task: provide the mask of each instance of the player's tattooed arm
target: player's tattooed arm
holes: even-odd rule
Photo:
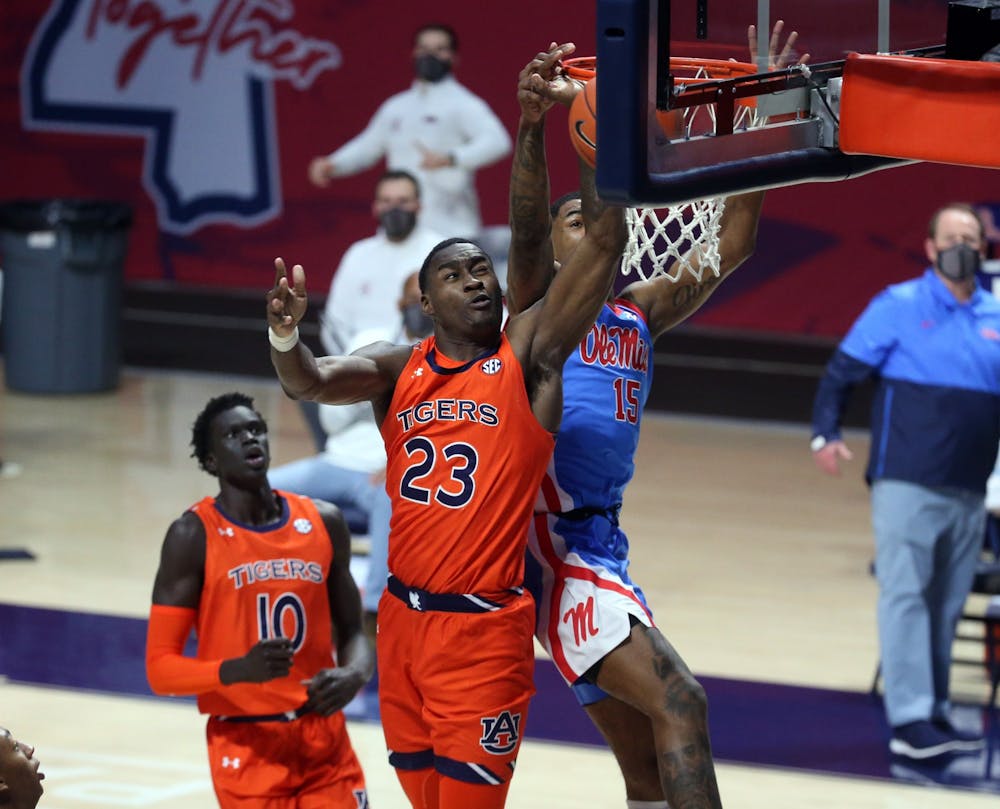
[[[509,222],[511,229],[511,243],[508,260],[507,307],[512,316],[531,306],[545,294],[554,274],[554,266],[550,236],[551,224],[549,205],[550,188],[545,149],[545,121],[547,113],[556,101],[537,91],[541,80],[547,85],[560,74],[560,59],[575,50],[572,44],[558,46],[553,42],[548,51],[538,53],[519,73],[517,98],[521,109],[512,166],[509,196]]]

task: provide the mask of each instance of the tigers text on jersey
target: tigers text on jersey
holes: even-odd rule
[[[564,408],[551,468],[544,482],[536,509],[540,511],[563,512],[582,507],[609,507],[621,503],[624,490],[634,473],[634,458],[638,443],[641,417],[649,392],[652,376],[652,339],[644,316],[632,303],[617,298],[613,303],[605,304],[594,326],[563,366]]]
[[[276,491],[282,502],[282,514],[274,523],[264,526],[247,526],[226,517],[212,497],[204,498],[190,509],[203,523],[206,534],[205,574],[197,620],[198,658],[227,659],[242,656],[260,640],[282,636],[291,639],[295,651],[291,672],[285,677],[262,683],[236,683],[198,696],[199,711],[216,715],[251,715],[284,712],[300,707],[306,700],[304,681],[333,664],[333,645],[327,579],[333,555],[331,541],[314,503],[307,497]]]
[[[433,336],[416,345],[398,380],[382,429],[388,458],[386,487],[393,503],[388,566],[392,574],[408,585],[439,593],[499,593],[522,584],[526,532],[537,490],[552,451],[554,437],[537,422],[527,396],[523,371],[505,334],[496,352],[462,364],[437,353]]]

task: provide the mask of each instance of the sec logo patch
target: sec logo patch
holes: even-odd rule
[[[481,368],[484,373],[488,375],[493,375],[499,372],[502,367],[502,362],[499,358],[493,357],[483,362]]]

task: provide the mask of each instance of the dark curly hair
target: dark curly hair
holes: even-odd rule
[[[431,249],[419,270],[418,277],[419,288],[422,293],[425,292],[432,259],[438,252],[452,245],[464,243],[470,244],[482,251],[486,256],[492,268],[493,265],[492,258],[488,255],[479,242],[471,238],[459,237],[451,237],[440,242]]]
[[[253,398],[240,392],[232,392],[210,399],[202,411],[198,415],[193,423],[191,445],[193,450],[191,455],[198,460],[200,468],[210,474],[215,474],[206,469],[206,460],[210,450],[209,446],[210,430],[211,424],[218,415],[235,407],[244,406],[249,408],[260,414],[255,408]]]

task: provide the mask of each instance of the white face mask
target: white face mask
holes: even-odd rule
[[[961,243],[938,252],[936,266],[940,273],[952,281],[961,282],[973,277],[980,268],[981,258],[979,251],[965,244]]]

